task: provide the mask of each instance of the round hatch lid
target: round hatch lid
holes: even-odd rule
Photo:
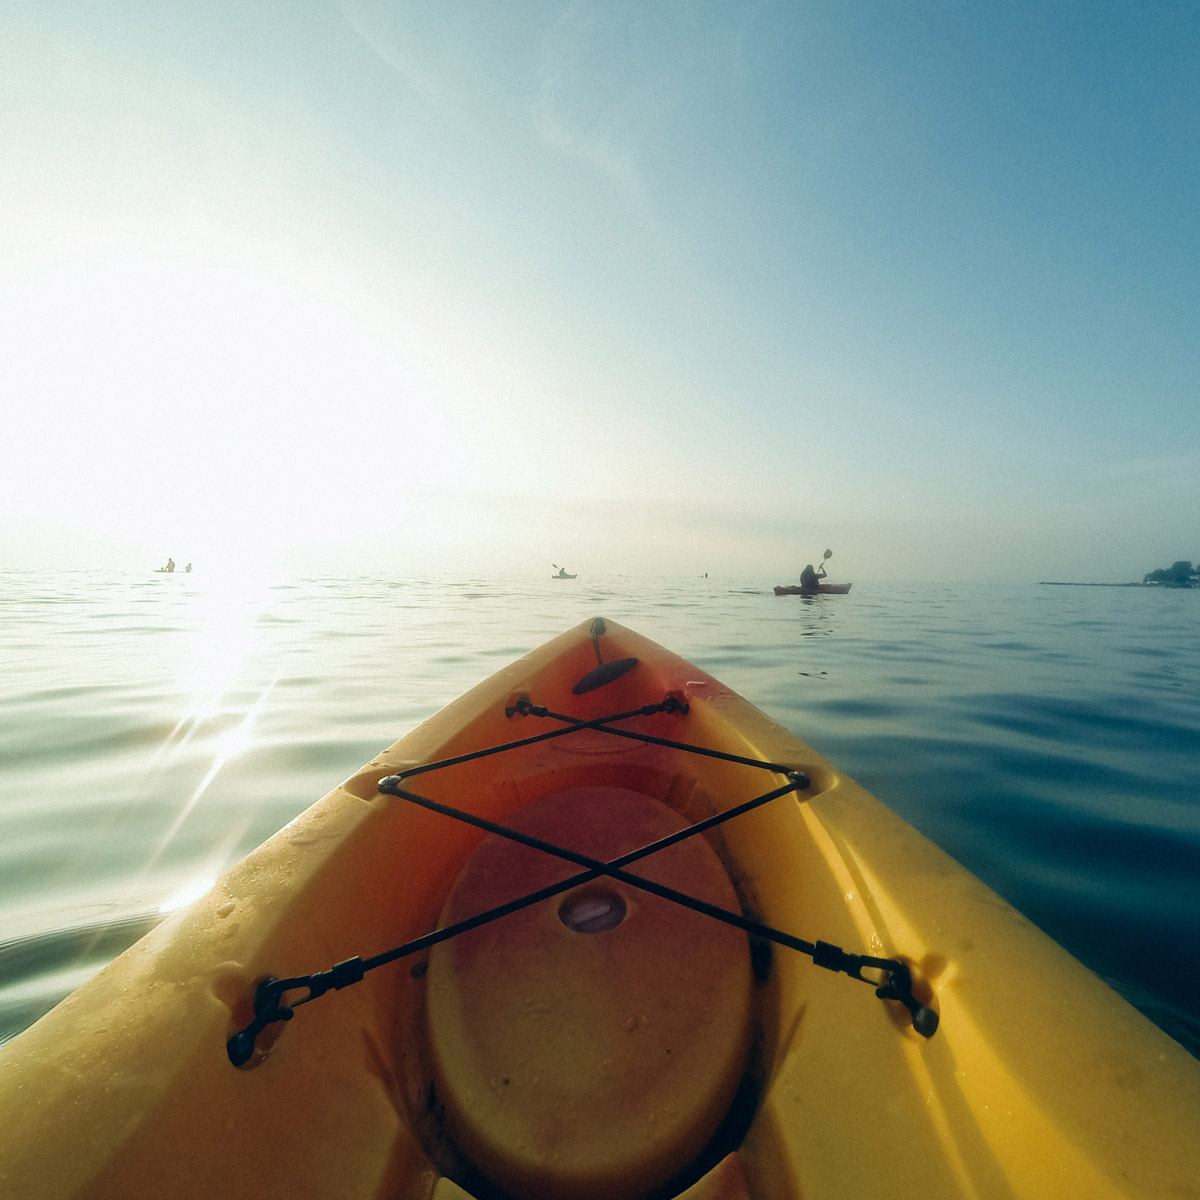
[[[436,1088],[452,1138],[480,1172],[512,1194],[583,1199],[642,1196],[683,1170],[708,1141],[727,1112],[745,1066],[750,1036],[752,987],[747,936],[744,932],[625,883],[601,877],[434,947],[427,974],[429,1025]],[[686,827],[678,813],[648,795],[612,786],[564,790],[532,803],[508,820],[517,830],[606,862]],[[581,867],[491,834],[467,861],[444,907],[440,924],[447,925],[581,872]],[[628,866],[629,871],[740,914],[735,891],[714,849],[700,834]]]

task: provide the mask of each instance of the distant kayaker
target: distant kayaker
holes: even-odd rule
[[[826,574],[823,562],[820,569],[814,569],[813,565],[809,562],[801,572],[800,581],[801,588],[814,591],[818,589],[820,579],[826,577]]]

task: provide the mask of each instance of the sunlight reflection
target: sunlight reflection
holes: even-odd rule
[[[252,734],[253,727],[274,687],[274,681],[268,683],[247,712],[240,725],[229,734],[218,740],[211,764],[203,778],[180,808],[150,859],[151,864],[164,852],[222,769],[232,758],[250,748],[253,743]]]
[[[232,690],[244,663],[259,646],[260,640],[256,630],[257,623],[270,607],[270,579],[265,573],[249,570],[239,564],[206,578],[194,594],[191,614],[196,626],[196,635],[193,647],[189,690],[196,699],[190,715],[198,719],[208,719],[219,709],[222,697]]]
[[[191,695],[191,702],[156,753],[156,761],[175,757],[207,721],[226,711],[226,698],[234,689],[244,664],[259,644],[256,626],[258,619],[268,608],[270,581],[260,573],[229,571],[206,577],[192,595],[189,615],[195,627],[186,690]]]
[[[271,580],[263,573],[239,564],[238,568],[205,575],[195,581],[184,616],[192,631],[188,656],[180,666],[184,708],[175,725],[154,754],[152,776],[147,785],[155,790],[162,788],[168,771],[181,768],[193,772],[198,758],[203,761],[203,774],[184,796],[174,799],[172,816],[142,868],[147,872],[165,853],[226,765],[253,748],[255,726],[273,693],[275,679],[258,680],[252,661],[262,647],[258,623],[271,607]]]
[[[215,876],[190,882],[165,899],[158,910],[161,914],[168,914],[191,904],[209,891],[216,881]]]

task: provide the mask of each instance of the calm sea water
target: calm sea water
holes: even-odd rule
[[[845,597],[775,597],[763,581],[704,579],[377,579],[210,580],[201,575],[64,573],[0,573],[0,1041],[17,1033],[180,902],[404,732],[500,666],[583,619],[601,614],[626,624],[695,661],[799,734],[990,884],[1193,1051],[1200,1055],[1200,611],[1200,592],[1100,588],[859,585]]]

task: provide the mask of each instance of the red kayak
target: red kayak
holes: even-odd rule
[[[814,588],[807,588],[797,585],[778,585],[774,587],[774,595],[791,595],[814,596],[820,594],[835,594],[840,595],[849,593],[852,584],[823,584],[818,585]]]

